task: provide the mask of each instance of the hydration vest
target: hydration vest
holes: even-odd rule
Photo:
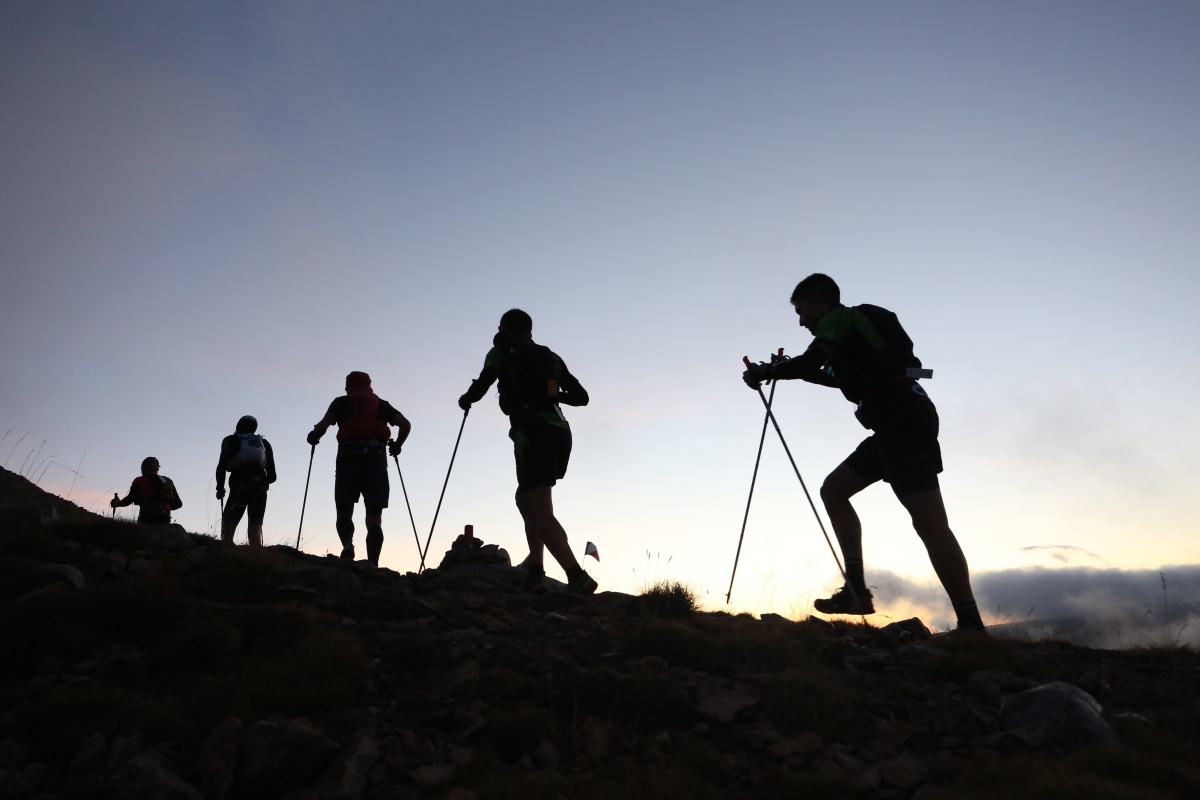
[[[549,348],[529,341],[522,341],[507,337],[502,341],[498,336],[496,343],[501,349],[508,368],[498,377],[499,403],[502,412],[510,416],[546,408],[557,402],[560,371],[559,360]]]
[[[387,423],[378,419],[378,410],[380,399],[371,390],[350,392],[345,396],[350,400],[351,411],[345,418],[337,420],[338,427],[337,440],[341,442],[349,440],[377,438],[386,441],[391,437]]]
[[[266,450],[261,436],[257,434],[237,434],[240,441],[238,450],[228,459],[226,469],[231,472],[239,468],[251,466],[258,467],[265,467],[266,461]]]

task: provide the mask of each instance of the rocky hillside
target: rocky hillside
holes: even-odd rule
[[[1199,655],[1187,650],[1096,651],[1053,642],[931,637],[917,619],[880,629],[851,623],[695,613],[678,587],[662,587],[638,598],[609,592],[581,599],[557,591],[537,597],[517,593],[520,572],[498,563],[495,548],[464,548],[437,569],[406,575],[280,549],[231,548],[171,526],[151,529],[66,509],[10,473],[0,480],[0,797],[73,798],[522,798],[1012,798],[1159,798],[1200,796]]]

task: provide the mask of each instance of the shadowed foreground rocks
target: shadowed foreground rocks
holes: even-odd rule
[[[1095,651],[1059,643],[933,637],[918,619],[877,628],[815,619],[672,613],[661,602],[609,592],[583,599],[557,591],[537,597],[516,593],[522,574],[496,546],[460,541],[444,565],[418,576],[309,556],[285,547],[223,550],[213,538],[154,530],[68,510],[52,514],[11,510],[19,505],[58,507],[62,500],[39,498],[8,472],[0,485],[0,798],[339,798],[917,798],[1042,796],[1199,797],[1197,700],[1200,658],[1188,650]]]

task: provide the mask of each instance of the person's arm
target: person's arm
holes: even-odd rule
[[[481,400],[498,377],[498,372],[494,365],[494,358],[495,348],[492,349],[485,358],[485,362],[478,378],[473,380],[469,388],[459,399],[458,404],[465,411],[474,403]]]
[[[409,436],[411,429],[411,424],[403,414],[393,408],[392,413],[389,423],[397,427],[395,439],[389,443],[390,451],[393,456],[398,455],[403,445]]]
[[[166,498],[171,510],[176,510],[182,507],[182,501],[174,484],[169,478],[165,478],[161,491]]]
[[[377,411],[377,418],[386,424],[397,426],[396,438],[388,440],[389,455],[396,456],[401,452],[402,446],[411,432],[411,423],[393,406],[385,400],[380,400]]]
[[[137,488],[136,478],[132,485],[127,495],[123,498],[110,501],[110,507],[114,508],[119,507],[125,507],[134,502],[134,498]]]
[[[327,411],[320,421],[316,424],[310,433],[307,438],[308,443],[315,446],[331,425],[335,423],[337,419],[335,408],[340,398],[336,398],[331,403]]]
[[[783,380],[800,379],[815,383],[822,383],[821,375],[825,375],[823,368],[829,357],[829,344],[815,339],[805,352],[798,356],[769,364],[765,374],[766,379]]]
[[[262,439],[266,455],[266,462],[265,467],[269,484],[276,482],[277,478],[275,460],[273,454],[273,449],[268,440]]]
[[[558,394],[556,400],[559,404],[579,407],[586,406],[590,399],[588,392],[570,372],[560,357],[559,362],[562,369],[558,385]]]
[[[216,489],[216,497],[221,500],[225,494],[226,466],[229,458],[233,455],[230,442],[231,438],[237,438],[228,436],[222,440],[219,458],[215,473]]]

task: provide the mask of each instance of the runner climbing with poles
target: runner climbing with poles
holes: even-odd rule
[[[163,524],[170,523],[170,512],[183,506],[172,480],[159,474],[160,464],[156,457],[146,457],[140,465],[141,475],[133,480],[128,494],[123,498],[118,498],[116,494],[109,504],[114,509],[134,504],[139,505],[138,524]]]
[[[215,474],[217,486],[216,495],[218,500],[224,500],[226,472],[229,477],[229,502],[222,505],[222,545],[233,546],[236,528],[243,515],[247,514],[247,542],[252,547],[261,547],[268,489],[277,479],[273,450],[269,441],[257,433],[258,422],[254,416],[246,415],[238,420],[233,433],[222,440],[219,458]]]
[[[801,325],[816,337],[803,354],[784,361],[750,364],[743,374],[745,383],[756,390],[763,381],[799,379],[839,389],[856,406],[855,417],[872,433],[825,480],[819,491],[845,560],[846,584],[830,598],[816,600],[814,606],[820,613],[862,615],[874,613],[873,598],[864,578],[861,525],[850,498],[880,480],[887,482],[911,518],[914,529],[926,547],[932,565],[955,609],[959,630],[983,633],[984,628],[970,583],[967,560],[949,525],[938,478],[943,468],[938,440],[939,420],[935,405],[916,380],[933,376],[913,353],[913,345],[893,312],[873,305],[843,306],[838,285],[829,277],[818,272],[799,282],[790,298]]]
[[[315,446],[331,425],[338,424],[338,449],[335,472],[336,527],[342,546],[341,559],[354,560],[353,510],[361,494],[365,506],[367,533],[367,561],[377,567],[383,543],[382,510],[387,507],[390,491],[387,463],[387,454],[398,455],[411,430],[411,423],[388,402],[379,398],[371,389],[371,379],[367,373],[355,371],[346,376],[346,394],[333,400],[324,416],[306,438],[309,444]],[[389,424],[397,427],[395,439],[390,439]]]
[[[544,554],[547,549],[566,573],[568,590],[576,594],[593,594],[598,585],[579,564],[570,547],[566,533],[553,511],[552,488],[565,475],[572,447],[572,434],[560,405],[587,406],[590,396],[556,353],[532,340],[532,317],[522,310],[512,309],[504,313],[479,376],[459,399],[459,407],[465,412],[485,395],[492,384],[498,382],[500,409],[509,417],[518,481],[515,502],[522,517],[530,553],[526,563],[528,570],[521,589],[536,593],[546,592]]]

